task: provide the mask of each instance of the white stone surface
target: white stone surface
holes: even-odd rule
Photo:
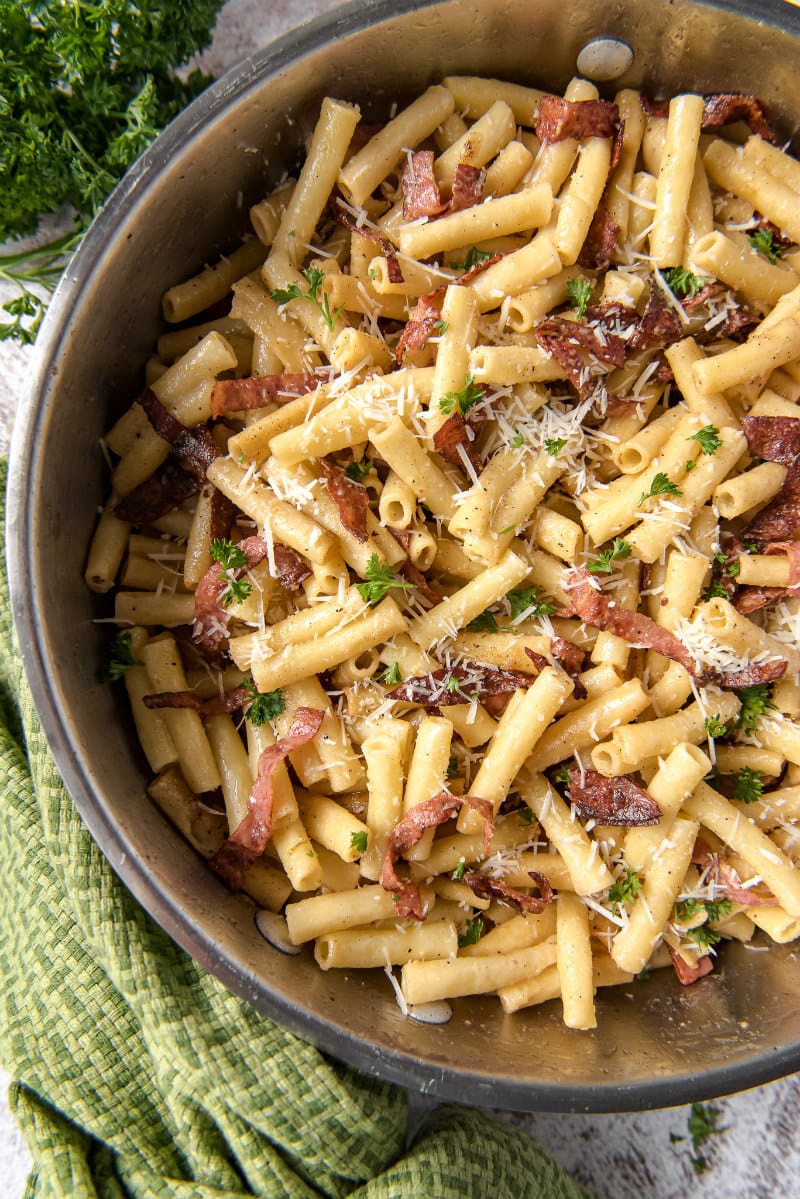
[[[704,1150],[709,1162],[707,1173],[697,1178],[691,1165],[691,1149],[687,1141],[673,1145],[669,1135],[686,1136],[688,1108],[636,1114],[599,1116],[496,1113],[509,1122],[528,1131],[547,1147],[566,1168],[605,1199],[772,1199],[773,1195],[793,1199],[800,1196],[800,1148],[797,1131],[800,1114],[800,1078],[796,1076],[718,1102],[724,1134],[709,1141]],[[339,7],[331,0],[229,0],[222,12],[212,47],[199,60],[205,68],[218,74],[300,22]],[[4,1102],[8,1076],[0,1070],[0,1199],[20,1199],[29,1163],[26,1149]],[[31,352],[0,342],[0,453],[7,448],[9,425],[17,403]],[[432,1106],[427,1099],[413,1098],[415,1120]]]

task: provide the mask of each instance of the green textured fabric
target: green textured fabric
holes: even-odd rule
[[[36,716],[13,639],[4,569],[0,583],[0,768],[3,799],[0,829],[0,969],[2,982],[0,1056],[12,1075],[10,1102],[27,1140],[34,1163],[25,1199],[201,1199],[243,1195],[375,1199],[441,1199],[490,1196],[494,1199],[592,1199],[527,1136],[476,1111],[448,1106],[433,1114],[406,1151],[407,1100],[404,1091],[343,1067],[250,1009],[199,967],[158,928],[118,880],[85,829],[61,783]],[[0,467],[0,497],[5,495],[5,464]]]

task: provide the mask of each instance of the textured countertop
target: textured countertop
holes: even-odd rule
[[[800,1197],[800,1076],[793,1076],[767,1086],[714,1102],[721,1112],[719,1124],[727,1130],[702,1147],[709,1164],[703,1176],[694,1175],[690,1142],[672,1143],[671,1135],[686,1137],[688,1107],[635,1114],[602,1116],[495,1113],[534,1135],[571,1172],[605,1199],[767,1199],[771,1196]],[[212,47],[202,56],[201,65],[216,75],[298,24],[338,7],[338,0],[229,0],[221,13]],[[3,1098],[9,1077],[0,1071],[0,1199],[18,1199],[22,1194],[30,1160]],[[11,420],[20,398],[31,350],[0,342],[0,452],[7,452]],[[430,1105],[430,1101],[413,1097],[413,1111],[418,1113]],[[7,298],[0,287],[0,302]]]

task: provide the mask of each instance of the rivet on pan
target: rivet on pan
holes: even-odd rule
[[[611,38],[597,38],[586,43],[577,56],[576,64],[578,71],[582,76],[597,82],[602,82],[618,78],[628,69],[633,61],[634,55],[632,48],[626,43],[620,40]]]

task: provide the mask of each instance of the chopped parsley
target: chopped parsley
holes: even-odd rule
[[[612,565],[613,561],[629,558],[633,549],[625,539],[615,538],[611,547],[601,552],[598,556],[587,563],[587,568],[590,573],[611,573],[613,569]]]
[[[636,506],[639,507],[648,499],[661,495],[667,495],[682,496],[683,493],[676,483],[670,480],[664,472],[658,472],[654,477],[648,491],[642,493]]]
[[[391,665],[384,670],[380,676],[380,681],[387,686],[395,686],[401,682],[401,674],[399,664],[396,660]]]
[[[361,482],[371,473],[373,466],[372,461],[365,457],[359,460],[353,460],[345,467],[345,473],[347,477],[356,482]]]
[[[710,948],[717,944],[721,939],[721,934],[706,923],[704,923],[692,928],[685,930],[685,934],[689,939],[702,948]]]
[[[710,280],[706,277],[700,276],[683,267],[675,267],[664,270],[662,274],[670,289],[678,298],[694,297]]]
[[[259,693],[251,680],[244,684],[252,696],[251,701],[245,713],[247,719],[252,725],[259,727],[283,714],[286,706],[285,699],[280,689],[269,692]]]
[[[613,912],[617,914],[619,907],[632,901],[641,890],[642,886],[641,880],[637,874],[628,867],[625,868],[625,876],[620,878],[609,888],[608,899]]]
[[[434,323],[433,330],[439,337],[446,333],[449,326],[449,323],[445,320],[441,319]]]
[[[762,797],[764,786],[761,771],[745,766],[734,777],[733,798],[745,803],[755,802]]]
[[[577,320],[583,320],[593,289],[592,281],[582,277],[569,280],[567,287],[567,291],[571,306],[576,309]]]
[[[466,376],[464,388],[458,392],[448,392],[439,401],[439,408],[443,413],[448,414],[457,411],[463,418],[473,406],[484,398],[484,390],[482,386],[474,383],[473,376],[469,372]]]
[[[465,931],[458,934],[458,947],[463,948],[470,945],[476,944],[479,940],[483,931],[483,920],[480,915],[472,919],[468,919],[466,925]]]
[[[749,736],[754,735],[758,719],[769,711],[775,709],[775,705],[772,701],[769,684],[763,683],[735,690],[742,704],[736,723],[736,729],[740,730]]]
[[[451,876],[453,881],[461,881],[466,870],[466,861],[461,858]]]
[[[472,632],[495,632],[500,631],[500,627],[497,622],[495,615],[488,609],[467,624],[467,631]]]
[[[774,265],[783,253],[783,247],[776,242],[772,231],[765,228],[760,228],[747,235],[747,239],[754,250],[766,257],[769,262]]]
[[[525,440],[523,435],[517,432],[511,439],[509,443],[510,447],[516,449],[521,448],[523,445]]]
[[[459,679],[456,676],[452,675],[446,680],[446,690],[451,693],[458,693],[461,689],[461,684]]]
[[[329,330],[333,330],[342,307],[331,313],[328,296],[324,292],[320,300],[319,292],[325,278],[325,272],[318,267],[308,267],[301,272],[309,284],[308,291],[302,291],[299,284],[295,281],[287,289],[273,289],[271,293],[272,299],[280,305],[284,305],[296,299],[307,299],[317,308],[324,320]]]
[[[483,251],[472,245],[468,251],[463,264],[465,271],[469,270],[478,265],[489,260],[492,256],[491,252]]]
[[[122,678],[127,670],[133,666],[144,665],[133,658],[132,643],[132,638],[130,633],[121,632],[116,636],[112,645],[110,658],[106,670],[106,675],[109,681],[117,681]]]
[[[359,853],[363,853],[367,850],[368,835],[367,831],[360,831],[351,833],[350,844],[351,849]]]
[[[524,615],[528,617],[543,617],[551,615],[556,609],[550,602],[540,600],[537,587],[513,589],[507,593],[506,597],[510,605],[512,621],[516,621]]]
[[[458,757],[454,754],[450,754],[448,761],[446,776],[448,780],[455,778],[457,776],[459,768]]]
[[[693,440],[698,442],[704,455],[713,455],[719,448],[722,443],[719,434],[719,429],[712,424],[708,424],[686,439]]]
[[[565,785],[569,785],[569,769],[565,762],[559,768],[554,777],[555,781]]]
[[[229,540],[220,538],[212,540],[210,552],[212,559],[221,565],[224,570],[239,569],[246,568],[248,560],[246,553]]]
[[[377,553],[373,553],[368,562],[365,573],[365,582],[355,584],[363,600],[374,606],[384,599],[388,592],[393,588],[411,589],[412,584],[396,578],[392,569],[387,563],[380,560]]]
[[[252,585],[248,580],[228,577],[225,588],[220,594],[218,598],[221,605],[228,608],[232,603],[242,603],[250,596],[252,589]]]
[[[685,462],[684,467],[686,473],[690,473],[694,470],[697,465],[695,461],[690,459]]]
[[[717,739],[725,736],[728,732],[727,727],[721,720],[719,714],[704,718],[704,726],[709,738],[713,739]]]
[[[525,804],[519,810],[520,823],[524,826],[530,826],[536,823],[536,815],[533,809]]]
[[[547,453],[551,456],[556,457],[567,444],[567,438],[552,438],[550,439],[546,439],[544,444]]]

